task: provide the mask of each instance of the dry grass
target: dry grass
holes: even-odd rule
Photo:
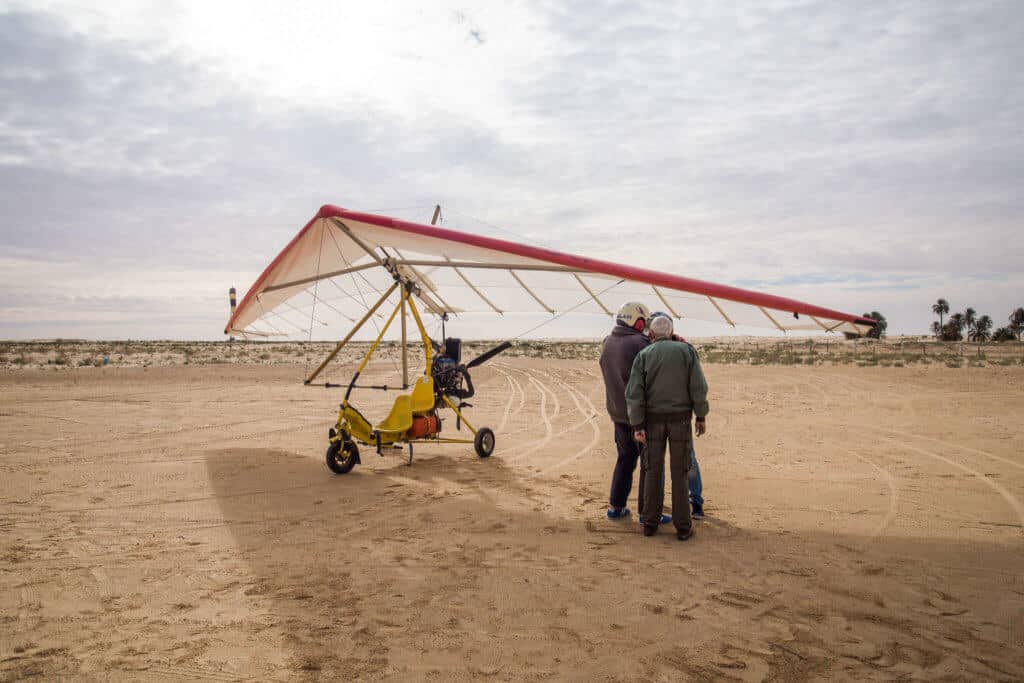
[[[970,367],[1024,365],[1024,345],[1015,342],[982,344],[968,343],[945,343],[908,337],[890,339],[849,341],[835,338],[797,338],[716,337],[692,340],[705,364],[770,365],[850,365],[860,367],[901,367],[915,365],[936,365],[956,368]],[[334,348],[334,342],[297,343],[293,342],[93,341],[55,340],[24,342],[0,342],[0,367],[7,370],[121,367],[148,367],[222,364],[315,366]],[[540,341],[519,341],[503,355],[509,357],[596,360],[600,355],[601,341]],[[335,362],[341,364],[357,362],[369,348],[369,342],[357,342],[346,346]],[[384,342],[378,351],[377,360],[394,364],[401,363],[398,342]],[[492,347],[494,341],[466,341],[463,359],[470,359]],[[412,345],[409,359],[410,367],[417,367],[422,361],[422,351]]]

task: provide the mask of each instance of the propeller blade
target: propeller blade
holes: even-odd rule
[[[511,341],[506,341],[478,356],[466,364],[465,368],[472,368],[482,364],[511,347],[514,345]]]

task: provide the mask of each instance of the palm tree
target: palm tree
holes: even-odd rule
[[[964,328],[967,333],[969,339],[973,331],[974,325],[977,319],[977,313],[974,308],[968,307],[964,312],[963,318],[964,322]]]
[[[951,315],[949,320],[944,328],[942,337],[944,341],[958,341],[962,340],[962,333],[964,329],[964,313],[957,312]]]
[[[869,338],[879,339],[886,335],[887,321],[884,315],[877,311],[873,311],[870,313],[864,313],[861,317],[874,319],[878,323],[865,335]]]
[[[950,310],[948,301],[943,298],[939,298],[936,303],[932,305],[933,313],[939,316],[939,326],[940,330],[944,328],[944,315],[949,313]]]
[[[1024,330],[1024,307],[1019,307],[1010,314],[1009,319],[1010,324],[1009,326],[1010,330],[1014,332],[1018,341],[1020,341],[1021,335]]]
[[[988,341],[991,337],[991,333],[993,322],[989,315],[981,315],[975,322],[971,332],[971,340],[978,342]]]
[[[996,329],[992,336],[992,340],[997,342],[1014,341],[1016,340],[1016,336],[1013,330],[1009,327],[1003,327]]]
[[[942,332],[942,328],[939,321],[933,321],[931,326],[931,330],[933,335],[936,339],[940,339]]]

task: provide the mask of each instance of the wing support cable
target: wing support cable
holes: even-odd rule
[[[285,317],[280,313],[272,310],[270,313],[267,313],[258,295],[257,294],[256,300],[260,307],[262,313],[261,320],[282,336],[288,337],[290,335],[284,332],[270,322],[269,318],[276,317],[282,322],[286,323],[297,330],[301,333],[306,333],[310,330],[303,328]]]
[[[565,315],[574,311],[590,301],[592,297],[588,296],[573,306],[568,308],[535,326],[525,331],[520,333],[511,339],[518,339],[546,325],[551,323]],[[625,280],[618,280],[602,290],[598,294],[603,294],[623,283]]]
[[[314,300],[327,307],[349,321],[354,323],[356,319],[332,305],[329,300],[318,296],[314,293],[312,293]],[[322,322],[321,322],[321,324],[327,324]]]
[[[328,278],[327,281],[329,282],[344,295],[340,300],[356,300],[356,295],[349,292],[333,279]],[[374,315],[378,318],[383,318],[382,314],[378,312]],[[340,299],[334,299],[335,301]],[[365,309],[365,302],[364,307]]]
[[[668,310],[673,317],[681,320],[683,316],[673,309],[673,308],[666,298],[662,293],[656,286],[652,286],[652,288],[655,293]]]
[[[573,273],[574,277],[583,288],[608,316],[613,314],[597,297],[588,285],[581,278],[578,273]]]
[[[720,305],[711,296],[707,296],[708,299],[723,318],[728,324],[734,328],[737,326],[735,324],[724,311]]]
[[[330,326],[325,321],[315,318],[315,306],[317,299],[316,295],[312,295],[314,300],[313,308],[310,314],[310,321],[309,330],[305,330],[311,332],[314,322],[323,326]],[[301,315],[305,316],[305,313],[300,309],[287,301],[281,303],[293,311]]]
[[[554,314],[555,310],[549,306],[535,294],[513,270],[509,269],[508,271],[524,290],[531,295],[534,300],[539,304],[550,314]]]
[[[358,331],[372,316],[381,305],[385,302],[400,284],[396,282],[382,295],[372,307],[369,307],[366,313],[353,327],[346,336],[342,339],[325,359],[304,382],[308,385],[316,378]]]

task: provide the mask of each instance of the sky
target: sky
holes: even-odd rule
[[[854,314],[877,310],[887,315],[890,334],[925,334],[936,298],[992,316],[998,327],[1024,299],[1024,192],[1024,4],[1017,2],[711,2],[375,3],[0,1],[0,338],[220,339],[228,314],[227,289],[235,285],[241,297],[269,261],[324,203],[428,222],[434,204],[442,204],[446,226],[797,298]],[[575,337],[600,337],[609,326],[606,318],[568,316],[546,332]],[[486,320],[467,320],[463,336],[492,336]],[[729,334],[724,324],[693,324],[688,334]]]

